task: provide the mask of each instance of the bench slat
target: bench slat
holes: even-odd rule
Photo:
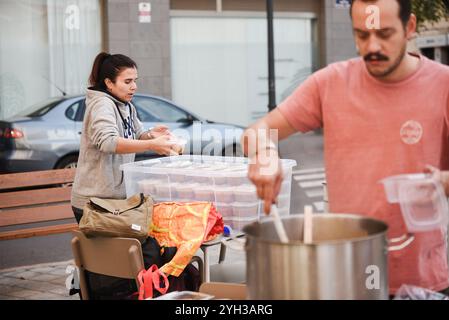
[[[0,209],[9,208],[32,205],[41,204],[53,203],[58,202],[65,202],[70,201],[71,195],[71,187],[59,187],[57,188],[51,188],[32,190],[12,192],[0,193]]]
[[[22,173],[6,174],[0,174],[0,190],[36,186],[41,186],[46,185],[68,183],[73,182],[75,175],[76,169],[73,168],[69,169],[61,169],[44,171],[26,172]]]
[[[60,205],[49,206],[20,209],[4,210],[0,212],[0,227],[8,226],[38,222],[42,222],[65,219],[74,217],[72,209],[70,204],[64,204]]]
[[[54,234],[58,234],[70,232],[74,230],[78,229],[78,224],[74,223],[69,224],[65,224],[53,226],[40,227],[36,228],[25,229],[13,231],[0,232],[0,240],[9,240],[27,238],[37,236],[44,236]]]

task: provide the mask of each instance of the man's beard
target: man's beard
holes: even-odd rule
[[[385,71],[379,72],[374,72],[372,71],[367,67],[368,72],[374,77],[379,78],[384,78],[391,74],[398,68],[405,56],[406,55],[407,45],[404,45],[401,51],[401,53],[398,57],[394,62],[392,66],[388,67]],[[389,61],[388,57],[384,56],[380,54],[370,54],[364,57],[364,61],[368,61],[372,58],[378,58],[378,60],[385,61]]]

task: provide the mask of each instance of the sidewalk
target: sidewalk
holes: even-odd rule
[[[75,264],[73,260],[41,264],[0,270],[0,300],[80,300],[78,295],[69,296],[67,288],[66,290],[65,282],[68,276],[66,273],[67,266]]]
[[[70,296],[67,288],[65,282],[69,274],[65,274],[67,266],[74,266],[74,259],[70,260],[61,262],[54,262],[4,269],[0,270],[0,300],[79,300],[79,294]],[[241,263],[245,261],[245,253],[232,250],[227,250],[225,261],[223,265],[217,265],[220,246],[210,247],[210,262],[218,268],[211,267],[211,281],[215,281],[234,282],[233,279],[240,279],[245,272],[245,266]],[[196,255],[202,256],[199,250]]]

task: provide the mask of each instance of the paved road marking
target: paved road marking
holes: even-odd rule
[[[320,189],[316,189],[308,190],[305,191],[306,196],[310,198],[314,198],[318,197],[323,198],[324,196],[324,191],[321,187]]]
[[[307,198],[311,199],[310,201],[310,205],[314,204],[313,205],[316,212],[323,212],[325,207],[324,198],[323,182],[325,182],[325,168],[309,168],[311,169],[296,170],[292,171],[293,175],[293,179],[302,190],[305,194]]]
[[[324,180],[325,178],[325,173],[320,173],[322,174],[316,174],[300,175],[296,175],[292,178],[296,181],[314,180],[317,179]]]
[[[313,173],[324,172],[324,168],[314,168],[310,169],[294,170],[292,171],[293,175],[304,174]]]
[[[320,180],[318,181],[313,181],[301,182],[297,184],[302,188],[309,188],[322,187],[325,180]]]

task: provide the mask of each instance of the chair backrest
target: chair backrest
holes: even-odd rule
[[[80,286],[83,299],[89,299],[85,274],[85,270],[96,273],[116,277],[130,279],[135,279],[138,288],[139,287],[137,278],[138,274],[144,267],[141,244],[137,239],[125,238],[107,238],[103,237],[87,238],[81,231],[73,231],[72,233],[74,236],[71,242],[75,263],[80,272]]]
[[[229,283],[219,282],[205,282],[200,287],[199,292],[211,295],[218,299],[244,300],[247,299],[247,286],[244,284]]]

